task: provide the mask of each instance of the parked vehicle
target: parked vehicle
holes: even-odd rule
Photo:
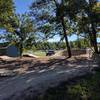
[[[50,56],[55,54],[55,51],[53,50],[49,50],[46,52],[46,56]]]

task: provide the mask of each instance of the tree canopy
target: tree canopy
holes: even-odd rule
[[[10,17],[14,14],[14,8],[13,1],[11,0],[0,0],[0,26],[1,28],[6,26],[9,25],[8,21]]]
[[[15,8],[12,0],[7,1],[1,0],[0,1],[0,24],[1,28],[5,28],[8,34],[6,35],[5,35],[7,40],[12,41],[16,41],[14,42],[19,43],[20,50],[26,46],[30,46],[38,44],[40,42],[44,42],[45,45],[49,46],[48,39],[53,38],[56,34],[57,36],[58,34],[62,41],[63,40],[65,39],[67,49],[68,53],[68,56],[71,57],[71,49],[70,47],[71,45],[68,40],[68,36],[71,36],[72,34],[76,34],[78,37],[77,43],[83,45],[79,39],[79,36],[81,36],[85,39],[88,40],[92,47],[94,47],[94,51],[98,54],[97,37],[99,37],[98,30],[100,18],[99,6],[100,4],[97,0],[61,0],[37,0],[33,2],[30,8],[30,12],[26,14],[20,15],[16,15],[15,12]],[[77,45],[77,46],[81,47],[78,45]]]

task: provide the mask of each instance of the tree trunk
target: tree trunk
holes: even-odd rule
[[[72,57],[71,56],[71,51],[68,40],[67,36],[66,29],[64,21],[64,17],[61,17],[61,21],[63,28],[64,36],[67,48],[68,52],[68,58]]]
[[[20,44],[20,48],[19,46],[20,52],[20,57],[22,57],[23,49],[23,45],[21,41]]]
[[[64,17],[62,13],[61,15],[58,15],[60,18],[61,23],[63,28],[64,36],[67,48],[68,52],[68,58],[72,57],[71,56],[71,50],[69,45],[67,36],[66,29],[64,21]],[[55,1],[57,0],[54,0],[55,4],[57,8],[56,10],[58,10],[55,12],[59,11],[59,4]]]
[[[95,53],[98,53],[96,54],[100,53],[98,51],[97,40],[96,35],[96,31],[92,23],[92,28],[93,40],[93,44]]]
[[[95,34],[92,30],[92,32],[89,32],[90,41],[90,45],[94,48],[94,52],[97,53],[98,53],[98,49],[96,37],[96,32]]]
[[[91,7],[90,8],[88,12],[88,14],[91,24],[92,33],[90,34],[91,42],[94,48],[95,53],[99,54],[97,53],[99,53],[97,43],[97,41],[96,32],[97,34],[94,23],[96,22],[93,20],[94,16],[94,12],[93,14]],[[92,2],[93,1],[89,0],[89,5],[91,6],[92,3]]]
[[[23,37],[22,37],[20,32],[16,30],[14,30],[15,34],[19,36],[21,38],[21,42],[20,40],[19,45],[20,57],[22,57],[23,49],[23,39],[24,41]]]
[[[96,31],[93,25],[93,23],[91,29],[93,30],[89,32],[90,41],[91,45],[94,49],[94,52],[98,54],[99,53],[97,43]]]
[[[81,44],[79,38],[79,34],[77,34],[77,46],[79,50],[81,48]]]

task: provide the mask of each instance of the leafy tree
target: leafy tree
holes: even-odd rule
[[[44,29],[45,28],[47,32],[46,35],[47,33],[47,37],[56,35],[60,35],[61,36],[61,40],[63,40],[65,36],[66,43],[68,50],[69,57],[71,56],[70,47],[68,43],[67,35],[65,32],[66,32],[66,30],[66,28],[70,29],[69,31],[68,29],[67,32],[68,34],[68,32],[71,33],[71,29],[72,28],[68,28],[70,27],[67,25],[70,25],[66,23],[69,22],[65,19],[63,19],[63,22],[60,18],[60,23],[57,19],[58,16],[56,16],[57,13],[55,12],[58,12],[58,9],[56,9],[57,7],[55,5],[54,1],[52,0],[51,1],[49,0],[44,1],[40,0],[41,1],[34,2],[31,7],[31,15],[34,16],[35,16],[35,22],[37,19],[37,22],[40,22],[42,23],[42,27],[41,27],[40,23],[38,24],[41,28],[39,29],[42,29],[43,27],[43,31]],[[49,23],[49,27],[47,29],[47,26],[46,28],[44,23]],[[42,32],[45,34],[45,31]],[[49,31],[47,31],[47,30],[49,28]],[[59,6],[60,8],[62,7],[60,6]],[[63,33],[64,30],[64,34]],[[61,15],[62,17],[62,14]]]
[[[51,48],[49,46],[48,39],[53,38],[53,37],[56,33],[55,28],[55,24],[57,24],[53,22],[55,16],[53,15],[52,14],[52,13],[54,9],[53,10],[54,6],[53,7],[52,3],[48,3],[44,0],[45,1],[39,0],[41,1],[36,0],[38,1],[32,3],[31,10],[31,12],[30,12],[33,18],[34,16],[34,19],[33,19],[35,23],[35,25],[37,28],[37,33],[38,41],[40,41],[44,43],[46,45],[43,45],[43,49],[45,50]]]
[[[45,40],[43,41],[50,39],[48,38],[52,38],[55,34],[55,23],[53,23],[53,21],[55,18],[55,17],[52,13],[54,10],[54,5],[51,5],[53,4],[48,2],[50,1],[46,2],[45,0],[41,1],[43,0],[37,0],[37,1],[32,3],[30,15],[35,18],[33,19],[35,23],[36,27],[37,25],[37,30],[38,34],[37,32],[38,38],[42,39],[40,40]]]
[[[66,2],[64,3],[67,4],[69,3],[69,7],[67,9],[66,5],[65,6],[62,7],[65,7],[65,13],[69,13],[67,12],[70,11],[70,18],[75,21],[76,21],[77,25],[78,25],[78,29],[79,33],[85,33],[85,36],[89,36],[89,41],[90,39],[91,44],[94,48],[94,50],[97,54],[98,53],[97,42],[96,37],[97,31],[96,29],[99,24],[98,21],[99,23],[100,16],[99,12],[97,10],[97,5],[96,7],[97,1],[98,0],[73,0],[75,1],[69,0],[63,0]]]
[[[84,49],[84,48],[89,47],[89,43],[88,43],[87,39],[83,38],[82,39],[80,38],[79,40],[72,41],[70,42],[71,48],[73,48],[73,49],[76,48],[76,49],[80,49],[81,48],[81,49]],[[79,43],[79,44],[78,43]],[[79,45],[79,46],[78,45]]]
[[[11,0],[0,0],[0,28],[3,28],[9,26],[9,25],[8,21],[10,17],[14,14],[14,10],[13,1]]]
[[[10,27],[6,29],[8,33],[5,37],[8,41],[14,41],[15,43],[18,47],[20,51],[20,56],[22,56],[23,50],[23,49],[27,47],[27,48],[32,46],[35,41],[35,33],[34,35],[35,30],[33,26],[33,22],[30,17],[26,14],[22,14],[24,15],[16,15],[12,17],[9,21],[9,23]]]
[[[98,53],[97,42],[96,37],[97,31],[96,29],[99,24],[100,14],[99,14],[100,12],[98,12],[99,6],[97,6],[97,2],[98,4],[97,0],[73,0],[75,1],[71,0],[61,0],[61,2],[57,4],[57,1],[59,0],[54,0],[56,4],[57,7],[58,5],[58,10],[57,15],[60,19],[62,16],[62,21],[64,22],[63,20],[64,16],[67,16],[68,19],[69,17],[72,23],[73,21],[76,25],[77,29],[75,29],[75,32],[79,31],[78,32],[78,34],[83,33],[81,34],[85,33],[85,37],[89,37],[90,43],[91,41],[91,46],[95,47],[94,48],[94,50],[97,54]]]

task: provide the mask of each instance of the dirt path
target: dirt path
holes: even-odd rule
[[[21,60],[21,63],[20,60],[16,60],[19,62],[16,64],[19,64],[25,67],[22,67],[22,69],[25,69],[22,73],[15,75],[17,76],[1,79],[0,80],[0,100],[24,100],[25,97],[29,95],[34,95],[42,92],[46,90],[48,87],[57,85],[58,84],[63,81],[65,81],[69,79],[70,78],[74,78],[72,77],[83,75],[90,71],[90,67],[98,66],[90,60],[87,59],[83,57],[82,57],[81,61],[79,57],[75,57],[77,58],[69,59],[70,60],[62,59],[47,59],[41,60],[33,59],[33,58],[28,61],[28,63],[26,63],[27,59],[27,58]],[[8,60],[7,64],[10,63]],[[28,67],[26,69],[26,64]],[[18,72],[21,72],[21,70],[19,67],[20,71]],[[0,67],[2,67],[1,64]],[[14,70],[17,68],[13,69]],[[13,64],[12,62],[11,64]],[[30,64],[30,68],[29,66]],[[3,65],[3,62],[2,63]],[[7,66],[6,67],[7,69]]]

